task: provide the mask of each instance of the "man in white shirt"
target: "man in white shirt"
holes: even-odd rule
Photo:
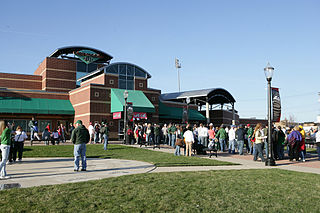
[[[198,129],[198,133],[199,141],[203,146],[207,147],[208,143],[208,128],[204,126],[202,125],[204,124],[200,124],[200,127]]]
[[[185,133],[184,132],[183,136],[185,140],[186,146],[186,156],[191,156],[192,150],[192,145],[194,142],[194,137],[190,127],[189,127]]]
[[[92,144],[92,140],[94,139],[94,132],[95,134],[94,128],[92,124],[92,122],[90,122],[89,125],[88,129],[90,137],[90,144]]]
[[[316,134],[316,143],[317,147],[318,159],[320,162],[320,127],[318,127],[318,130]]]
[[[228,149],[229,155],[230,153],[235,154],[235,138],[236,140],[235,131],[236,133],[235,128],[235,126],[231,126],[230,130],[228,131],[229,133],[228,132],[229,140],[229,145]]]

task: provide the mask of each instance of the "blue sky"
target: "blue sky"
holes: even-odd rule
[[[315,121],[320,111],[320,104],[318,100],[319,85],[320,33],[319,23],[320,19],[320,0],[270,0],[266,1],[250,0],[203,1],[175,0],[150,1],[145,0],[129,1],[17,1],[13,0],[0,3],[0,72],[32,74],[42,60],[60,46],[83,45],[103,50],[114,57],[113,62],[123,61],[136,64],[147,70],[152,76],[149,82],[150,87],[160,89],[164,92],[174,92],[178,90],[177,75],[174,65],[174,57],[179,58],[182,64],[181,75],[181,90],[188,90],[221,87],[227,89],[236,99],[236,108],[239,112],[240,117],[249,117],[266,118],[266,82],[263,71],[268,61],[275,69],[272,85],[279,88],[282,99],[282,118],[293,116],[298,121]]]

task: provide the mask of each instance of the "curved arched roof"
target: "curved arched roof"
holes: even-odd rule
[[[236,102],[232,95],[226,90],[222,88],[210,88],[212,89],[208,89],[196,90],[188,91],[172,93],[166,93],[161,95],[161,99],[165,101],[182,101],[186,99],[186,98],[190,98],[192,104],[192,100],[203,105],[207,100],[210,104],[219,104],[232,103]]]
[[[94,62],[101,63],[106,63],[110,61],[113,57],[110,55],[100,50],[94,48],[83,46],[65,46],[67,47],[62,47],[55,50],[49,57],[58,57],[63,55],[74,54],[74,52],[82,50],[90,50],[100,55],[102,57]]]
[[[144,69],[137,65],[131,63],[125,62],[115,62],[117,63],[112,63],[103,67],[102,67],[98,70],[102,70],[104,69],[106,74],[107,72],[108,74],[108,70],[113,67],[120,65],[126,65],[126,67],[132,67],[134,68],[134,72],[136,72],[132,75],[136,76],[140,76],[135,74],[137,74],[142,72],[143,73],[144,73],[146,78],[151,78],[151,75]],[[141,75],[140,77],[145,77]]]

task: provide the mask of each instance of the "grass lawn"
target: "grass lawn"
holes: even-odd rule
[[[320,198],[320,175],[273,169],[266,170],[242,170],[194,172],[154,173],[124,176],[88,182],[38,187],[0,191],[0,207],[7,212],[287,212],[320,212],[320,206],[318,202]]]
[[[219,161],[211,159],[205,159],[197,157],[174,156],[173,154],[132,147],[117,145],[110,144],[108,147],[108,151],[103,151],[103,145],[87,145],[87,158],[108,158],[123,159],[143,161],[151,163],[159,167],[178,166],[209,166],[232,165],[236,165],[231,163]],[[40,146],[24,147],[24,157],[73,157],[73,145],[56,145],[54,146]]]

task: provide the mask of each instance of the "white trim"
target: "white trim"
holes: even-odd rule
[[[69,94],[74,94],[82,91],[90,88],[90,86],[89,88],[90,84],[86,84],[88,85],[85,85],[79,88],[77,88],[73,90],[69,91]]]
[[[25,79],[21,79],[15,78],[17,79],[7,78],[0,78],[0,80],[4,80],[19,81],[24,81],[37,82],[41,83],[41,80],[37,80]]]
[[[67,96],[69,94],[67,93],[58,92],[50,91],[30,91],[30,89],[26,89],[14,88],[10,88],[10,90],[0,90],[0,92],[9,92],[24,93],[34,93],[32,94],[37,93],[44,94],[48,95],[49,94],[59,95],[63,95]],[[4,88],[5,87],[0,87],[0,88]],[[7,89],[6,87],[5,89]]]
[[[49,80],[54,80],[61,81],[65,81],[76,82],[76,80],[65,79],[51,78],[44,78],[42,81],[42,82],[48,79]]]
[[[50,89],[61,90],[70,91],[71,89],[66,88],[62,88],[50,87],[44,87],[43,90]]]
[[[88,116],[93,115],[104,115],[102,116],[109,115],[113,115],[110,113],[83,113],[85,114],[75,115],[75,117],[80,117],[87,116],[90,115]]]

